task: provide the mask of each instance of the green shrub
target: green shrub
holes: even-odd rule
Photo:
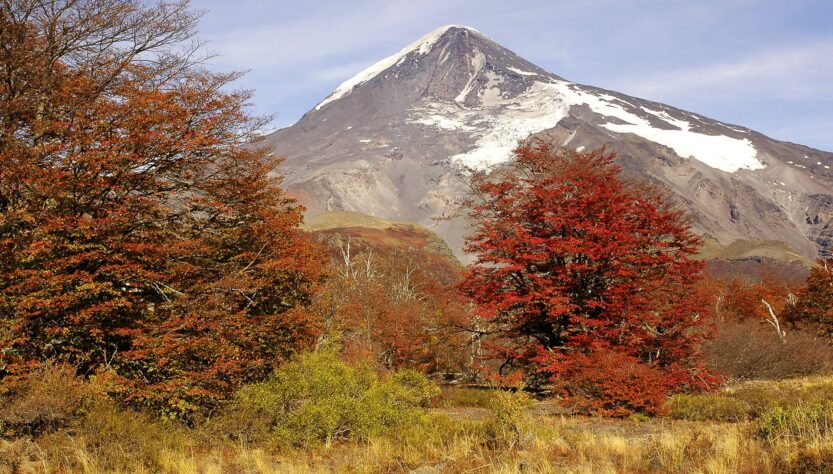
[[[714,394],[680,394],[672,396],[667,405],[668,415],[673,418],[694,421],[704,421],[708,420],[719,421],[739,421],[749,419],[751,415],[751,408],[749,404],[741,400],[729,396]]]
[[[528,409],[533,405],[533,400],[522,390],[513,391],[495,390],[491,398],[489,407],[491,415],[485,426],[486,439],[492,448],[507,447],[512,448],[520,444],[522,440],[522,435],[528,423]]]
[[[770,409],[758,419],[758,434],[762,437],[768,439],[783,439],[800,440],[804,442],[825,438],[833,432],[833,402],[811,404],[803,403],[788,408],[778,407]]]
[[[380,379],[368,366],[353,367],[339,359],[334,350],[301,355],[274,373],[269,380],[245,387],[237,392],[233,401],[218,421],[230,435],[245,441],[270,442],[277,447],[303,446],[349,439],[361,441],[387,433],[391,429],[420,422],[424,414],[423,408],[440,390],[423,375],[413,370],[404,370]]]

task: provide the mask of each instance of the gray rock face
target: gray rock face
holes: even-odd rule
[[[772,139],[748,129],[726,124],[662,104],[571,82],[535,66],[475,30],[450,25],[437,30],[350,79],[295,124],[267,136],[267,144],[288,158],[282,170],[288,190],[302,201],[312,216],[327,211],[354,211],[389,219],[413,221],[441,235],[463,261],[462,243],[467,226],[456,205],[465,189],[465,168],[485,169],[505,163],[520,140],[545,135],[580,151],[604,145],[616,152],[625,172],[667,186],[692,213],[696,230],[727,244],[737,239],[783,241],[807,256],[829,255],[833,244],[833,154]]]

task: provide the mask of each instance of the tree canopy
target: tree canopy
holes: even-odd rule
[[[700,241],[690,230],[686,216],[656,187],[621,178],[613,155],[602,150],[580,153],[542,143],[518,148],[514,163],[489,174],[473,174],[470,215],[475,230],[467,241],[467,250],[477,256],[460,288],[477,304],[482,316],[499,327],[500,341],[494,345],[495,353],[504,360],[503,371],[524,368],[534,383],[553,382],[571,396],[605,399],[605,404],[594,407],[613,414],[619,410],[656,411],[667,391],[707,385],[710,376],[697,361],[697,346],[709,334],[708,309],[694,289],[703,265],[693,258]],[[639,392],[658,391],[650,400],[635,401]]]
[[[252,144],[265,120],[248,114],[249,91],[229,91],[237,73],[218,74],[201,67],[200,44],[194,40],[195,15],[186,1],[149,3],[137,0],[6,0],[0,10],[0,293],[0,377],[15,378],[47,359],[72,363],[81,375],[112,368],[136,403],[160,404],[181,415],[213,404],[244,382],[265,377],[275,364],[316,335],[318,324],[304,309],[320,277],[321,253],[298,229],[303,213],[281,190],[274,170],[281,160]]]

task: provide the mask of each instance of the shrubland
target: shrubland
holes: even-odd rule
[[[676,396],[669,401],[671,417],[620,419],[563,415],[542,410],[549,400],[538,401],[522,391],[481,389],[479,407],[459,406],[454,396],[444,396],[422,376],[409,371],[377,377],[366,366],[347,364],[327,350],[300,355],[267,381],[242,388],[227,407],[208,418],[188,425],[124,407],[106,396],[106,376],[81,379],[61,367],[44,368],[3,414],[0,425],[7,436],[0,444],[0,472],[409,472],[418,468],[426,472],[461,472],[471,469],[498,472],[824,472],[833,467],[833,414],[829,402],[833,378],[820,376],[774,382],[743,382],[714,394]],[[35,401],[56,399],[66,388],[71,386],[66,404],[45,410]],[[295,390],[282,384],[299,380],[301,370],[312,375]],[[326,385],[333,392],[331,397],[321,395]],[[10,430],[28,435],[8,437]],[[355,403],[363,403],[364,411],[355,410]]]

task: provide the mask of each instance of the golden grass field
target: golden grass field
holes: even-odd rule
[[[535,402],[522,395],[469,389],[446,389],[442,397],[425,414],[422,423],[362,442],[337,442],[287,450],[219,441],[203,430],[164,424],[117,410],[92,414],[84,429],[61,431],[37,438],[2,441],[0,472],[40,473],[45,472],[286,473],[491,473],[771,473],[833,473],[833,377],[815,377],[772,382],[756,381],[736,384],[716,394],[670,400],[668,416],[656,418],[609,419],[571,416],[552,401]]]

